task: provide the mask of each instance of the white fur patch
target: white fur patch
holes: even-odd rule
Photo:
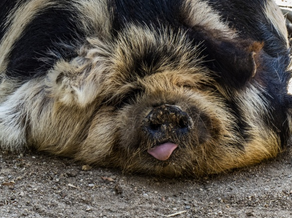
[[[292,95],[292,79],[290,79],[288,85],[287,90],[289,95]],[[291,68],[290,70],[292,70]]]
[[[7,150],[16,151],[22,150],[26,144],[26,130],[27,114],[25,110],[25,98],[26,92],[29,86],[27,83],[20,88],[3,103],[0,106],[0,148]]]
[[[111,35],[110,30],[111,32],[112,22],[112,17],[110,12],[108,9],[108,0],[85,0],[81,1],[77,0],[75,1],[71,1],[74,6],[80,13],[78,20],[87,34],[88,35],[90,36],[98,34],[98,38],[108,37]]]
[[[190,26],[200,26],[207,30],[211,31],[215,30],[219,37],[222,37],[231,39],[236,37],[237,35],[235,31],[235,30],[229,28],[228,24],[223,22],[221,16],[214,10],[206,2],[199,0],[187,0],[186,2],[186,11],[189,11],[188,17],[188,21]],[[191,8],[187,8],[187,7],[191,6]]]
[[[274,1],[275,0],[266,0],[267,4],[265,10],[265,14],[268,20],[270,20],[270,21],[275,28],[280,37],[286,42],[287,46],[287,48],[289,47],[288,36],[287,28],[286,27],[285,22],[286,24],[285,19],[282,13],[279,8]]]

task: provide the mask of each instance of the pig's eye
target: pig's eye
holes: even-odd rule
[[[119,108],[120,108],[127,104],[130,104],[134,102],[137,97],[137,96],[141,95],[144,90],[141,88],[136,88],[134,89],[133,89],[129,92],[128,92],[122,96],[121,97],[119,100],[119,103],[115,106]]]
[[[116,96],[112,98],[108,99],[103,102],[103,104],[108,105],[114,106],[114,107],[118,109],[123,107],[126,105],[130,104],[134,102],[136,98],[144,92],[144,89],[139,87],[140,88],[136,88],[132,89],[126,93],[119,95]]]
[[[180,87],[182,87],[187,89],[191,89],[195,87],[189,84],[185,84]]]
[[[187,90],[205,90],[213,87],[209,84],[207,84],[199,82],[195,81],[197,82],[191,83],[178,83],[177,86],[181,88],[183,88]]]

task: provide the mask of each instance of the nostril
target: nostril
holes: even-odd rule
[[[151,123],[149,125],[149,129],[153,131],[157,131],[161,128],[161,124],[157,124]]]
[[[178,128],[182,129],[186,129],[189,128],[189,123],[190,125],[188,115],[185,113],[184,112],[179,120],[177,126],[178,124]]]
[[[179,128],[184,129],[188,128],[188,120],[186,119],[180,119],[179,124],[178,123]]]

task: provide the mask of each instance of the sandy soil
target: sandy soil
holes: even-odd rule
[[[29,152],[23,155],[0,153],[0,218],[23,217],[72,217],[76,218],[87,217],[223,217],[292,217],[292,151],[287,151],[276,159],[261,164],[256,166],[238,170],[228,173],[199,179],[183,178],[170,179],[150,177],[139,175],[124,175],[117,170],[96,168],[92,169],[68,159],[54,157],[43,154]]]

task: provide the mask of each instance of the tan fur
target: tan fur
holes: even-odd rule
[[[259,162],[263,160],[275,157],[281,150],[280,142],[278,138],[274,132],[270,130],[267,130],[265,126],[259,118],[269,113],[268,110],[268,106],[260,92],[264,92],[264,89],[260,90],[260,84],[256,83],[248,87],[245,92],[238,94],[238,104],[239,104],[243,114],[246,119],[245,121],[251,125],[251,129],[247,132],[252,136],[253,140],[249,142],[240,142],[245,144],[245,148],[244,152],[237,156],[233,154],[237,152],[234,150],[223,152],[227,154],[222,162],[224,166],[226,163],[226,170],[232,165],[237,165],[237,167],[241,167],[251,165]]]

